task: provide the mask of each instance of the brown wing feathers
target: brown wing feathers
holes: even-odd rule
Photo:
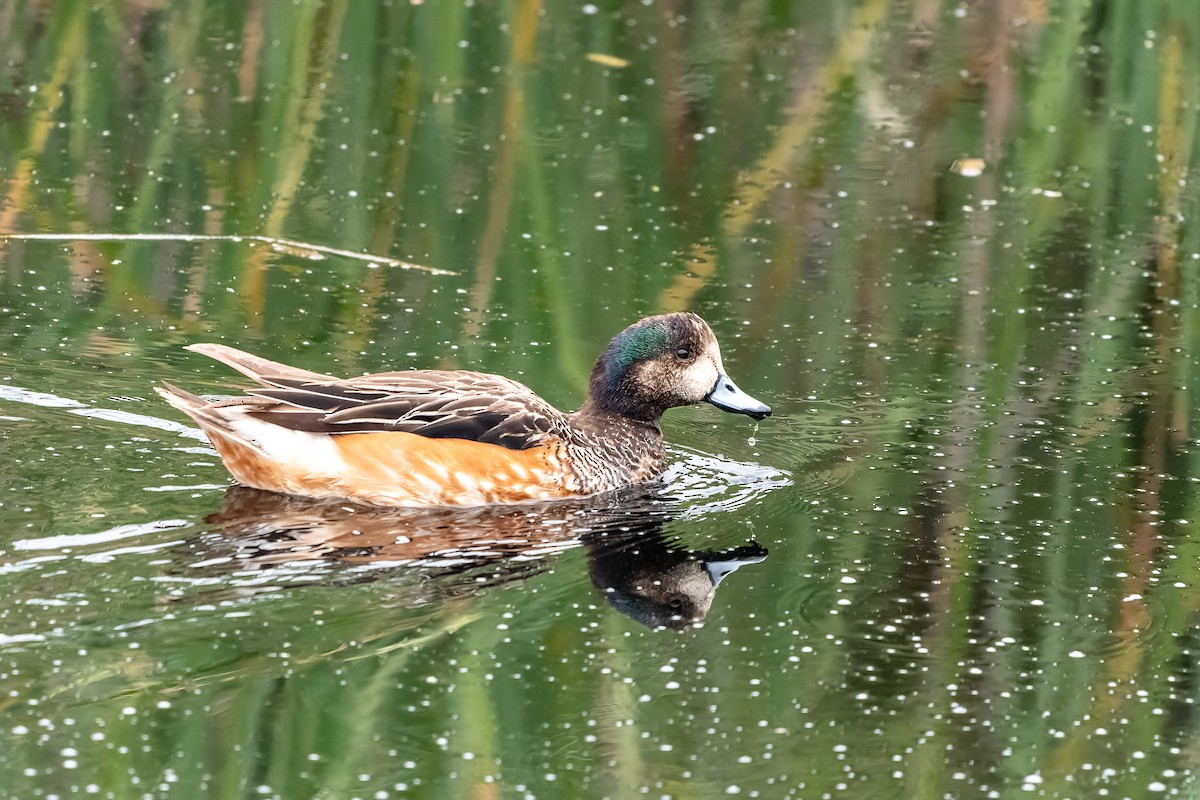
[[[539,442],[553,429],[553,421],[521,405],[516,398],[479,396],[463,398],[451,393],[431,396],[425,393],[412,395],[356,390],[350,387],[305,384],[286,389],[250,390],[253,395],[276,400],[281,404],[250,412],[254,416],[288,428],[329,433],[355,433],[375,431],[404,431],[432,438],[457,438],[491,443],[522,450]]]
[[[465,371],[441,372],[417,371],[380,374],[345,380],[288,367],[221,345],[197,345],[190,348],[227,364],[264,385],[246,391],[255,399],[245,413],[286,428],[321,433],[358,433],[382,431],[403,431],[431,438],[467,439],[519,450],[543,443],[548,435],[565,431],[566,417],[519,383],[497,376]]]

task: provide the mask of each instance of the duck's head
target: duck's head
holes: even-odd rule
[[[771,409],[740,390],[726,374],[717,340],[707,323],[694,313],[674,313],[645,318],[630,326],[614,337],[596,362],[591,375],[587,406],[635,419],[656,421],[666,409],[708,401],[722,410],[749,415],[756,420],[771,415]]]

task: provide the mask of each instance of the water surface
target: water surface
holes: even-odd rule
[[[1200,33],[1191,0],[681,4],[189,2],[119,6],[27,0],[0,14],[0,232],[67,236],[0,240],[0,795],[15,797],[840,798],[1153,797],[1196,795],[1198,570],[1197,401]],[[776,411],[758,426],[705,405],[666,416],[672,466],[662,483],[582,502],[468,511],[378,511],[235,489],[204,439],[152,393],[163,379],[201,393],[233,392],[244,380],[181,346],[220,340],[318,372],[347,375],[402,368],[473,368],[518,378],[563,409],[579,406],[593,359],[612,335],[644,314],[693,309],[713,324],[733,379]]]

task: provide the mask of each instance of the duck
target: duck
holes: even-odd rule
[[[590,373],[587,396],[577,412],[565,414],[514,379],[468,370],[412,370],[339,378],[274,362],[221,343],[197,343],[185,349],[217,360],[257,382],[241,396],[204,398],[165,382],[154,389],[168,403],[198,424],[235,480],[242,485],[279,493],[322,499],[342,499],[374,506],[429,507],[525,503],[600,494],[651,481],[663,474],[667,459],[660,418],[672,408],[707,402],[722,410],[761,420],[771,414],[771,408],[742,391],[726,374],[718,341],[710,326],[694,312],[679,312],[643,318],[617,334],[602,351]]]

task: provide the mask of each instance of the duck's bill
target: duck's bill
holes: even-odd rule
[[[720,409],[728,412],[745,414],[757,420],[761,420],[771,414],[771,408],[750,396],[738,388],[727,375],[720,374],[714,387],[705,400]]]
[[[759,563],[765,560],[768,556],[764,553],[759,555],[732,558],[725,560],[706,562],[705,569],[715,588],[727,575],[745,565]]]

